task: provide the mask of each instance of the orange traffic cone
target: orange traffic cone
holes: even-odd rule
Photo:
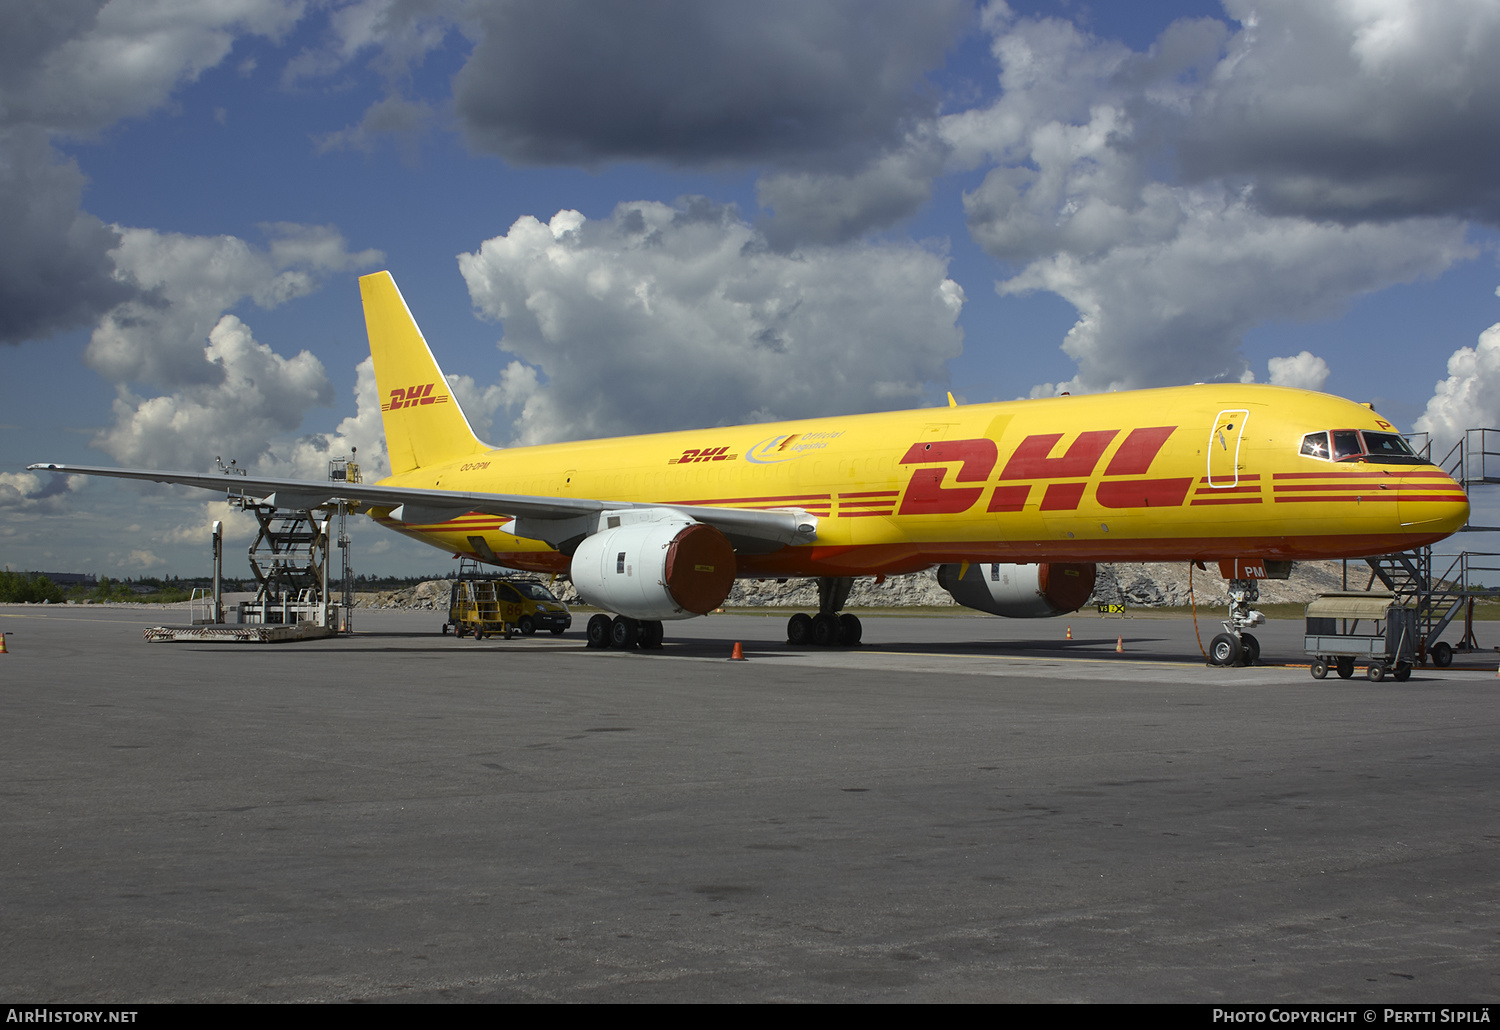
[[[1116,653],[1124,653],[1123,640],[1123,635],[1117,637]]]
[[[1073,638],[1070,624],[1066,631],[1065,639],[1071,641]]]
[[[736,641],[733,646],[731,657],[729,660],[734,661],[744,661],[746,660],[743,654],[741,643]]]
[[[0,631],[0,654],[8,653],[5,640],[5,634]]]

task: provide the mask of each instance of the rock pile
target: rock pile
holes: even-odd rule
[[[1187,606],[1190,602],[1188,565],[1184,563],[1116,563],[1099,565],[1094,596],[1089,604],[1123,602],[1130,607]],[[935,569],[909,575],[889,576],[880,586],[870,577],[856,579],[848,601],[848,607],[958,607],[949,594],[937,584]],[[1342,563],[1337,561],[1296,562],[1289,580],[1260,582],[1261,603],[1305,603],[1320,593],[1342,589]],[[818,602],[816,581],[811,579],[738,580],[724,605],[781,607],[815,610]],[[429,581],[401,590],[355,594],[355,607],[430,610],[447,608],[452,580]],[[1212,564],[1207,571],[1192,570],[1191,592],[1199,606],[1220,606],[1228,604],[1227,584]],[[1364,589],[1369,573],[1363,563],[1350,563],[1349,589]],[[568,605],[582,604],[569,582],[559,579],[551,588]]]
[[[453,580],[444,579],[423,582],[415,586],[391,591],[367,592],[356,593],[353,600],[355,608],[418,610],[447,609]]]
[[[1207,571],[1192,569],[1190,594],[1189,566],[1185,563],[1119,563],[1099,565],[1093,603],[1123,602],[1132,607],[1188,606],[1194,599],[1199,606],[1220,606],[1228,604],[1228,586],[1215,565],[1209,563]],[[1296,562],[1288,580],[1262,580],[1259,584],[1260,603],[1307,603],[1319,594],[1343,589],[1342,562],[1338,561]],[[1370,570],[1361,562],[1350,562],[1349,589],[1365,589]]]

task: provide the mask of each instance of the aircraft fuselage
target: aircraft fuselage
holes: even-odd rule
[[[390,486],[737,508],[802,509],[818,518],[816,541],[737,556],[740,576],[840,576],[906,573],[948,562],[1206,561],[1238,556],[1298,560],[1365,556],[1431,544],[1467,521],[1468,501],[1457,483],[1433,465],[1390,452],[1395,429],[1367,407],[1330,395],[1263,385],[1219,384],[801,420],[484,451],[382,480]],[[504,516],[473,514],[434,524],[401,523],[375,508],[376,521],[445,550],[534,571],[566,572],[570,559],[545,543],[516,536]],[[446,382],[391,391],[390,405],[448,403]],[[1352,439],[1362,453],[1334,461],[1333,448]]]

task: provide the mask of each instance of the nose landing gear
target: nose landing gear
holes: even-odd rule
[[[1263,613],[1252,609],[1251,604],[1259,599],[1258,585],[1252,579],[1232,579],[1230,583],[1230,603],[1228,617],[1222,624],[1226,632],[1215,636],[1209,648],[1210,665],[1223,666],[1253,665],[1258,659],[1260,654],[1259,641],[1246,630],[1266,622]]]

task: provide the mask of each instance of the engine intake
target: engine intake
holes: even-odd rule
[[[575,589],[587,603],[639,620],[683,619],[708,613],[719,606],[731,591],[737,569],[733,547],[719,530],[672,512],[664,517],[637,510],[623,515],[630,522],[585,537],[572,557],[571,576]]]
[[[1094,589],[1096,574],[1095,564],[1069,564],[1047,563],[1024,565],[996,563],[971,563],[966,568],[955,563],[939,566],[937,576],[939,583],[960,605],[1007,618],[1029,618],[1052,617],[1076,611],[1087,602]]]

